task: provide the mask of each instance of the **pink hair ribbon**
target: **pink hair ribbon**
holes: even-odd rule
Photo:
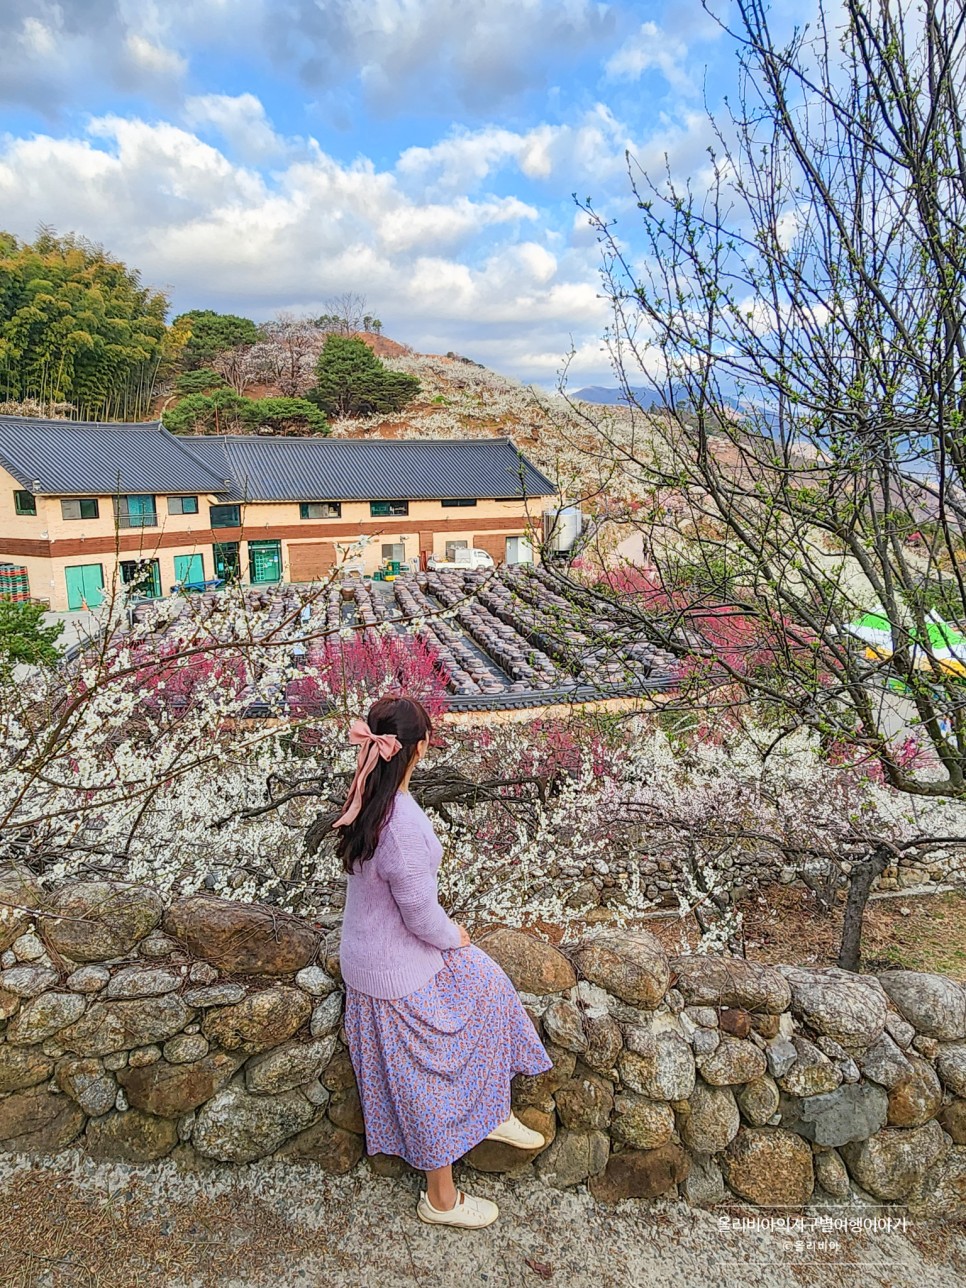
[[[365,785],[380,758],[388,760],[400,750],[402,745],[395,734],[378,735],[373,733],[366,722],[356,718],[350,725],[349,742],[359,746],[356,769],[348,793],[342,815],[333,823],[333,827],[347,826],[356,819],[362,808]]]

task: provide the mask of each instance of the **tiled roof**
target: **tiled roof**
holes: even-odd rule
[[[498,498],[554,495],[554,485],[522,456],[509,439],[403,441],[275,437],[193,437],[172,435],[158,424],[103,424],[0,416],[0,462],[25,489],[42,495],[79,495],[213,493],[228,499],[256,501]]]
[[[185,445],[219,474],[224,472],[235,480],[235,498],[257,501],[383,499],[494,498],[555,495],[554,485],[520,454],[509,439],[455,440],[362,440],[249,436],[218,438],[184,438]]]
[[[215,472],[188,449],[182,441],[162,429],[157,422],[134,424],[108,424],[0,416],[0,462],[26,490],[42,495],[185,494],[221,492],[224,488],[226,476]]]

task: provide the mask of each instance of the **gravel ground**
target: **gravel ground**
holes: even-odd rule
[[[906,1231],[837,1235],[815,1229],[794,1234],[739,1228],[742,1218],[762,1219],[749,1209],[695,1211],[679,1203],[598,1205],[585,1190],[558,1193],[531,1177],[519,1181],[462,1172],[462,1184],[501,1203],[501,1219],[486,1231],[466,1232],[422,1226],[413,1213],[419,1178],[385,1180],[362,1168],[350,1177],[332,1178],[307,1165],[270,1164],[188,1171],[168,1162],[145,1165],[97,1164],[72,1151],[41,1162],[17,1156],[0,1157],[0,1284],[7,1288],[284,1288],[395,1288],[484,1285],[488,1288],[524,1288],[545,1283],[563,1288],[851,1288],[949,1288],[966,1283],[966,1229],[910,1220]],[[839,1249],[804,1246],[839,1238]]]

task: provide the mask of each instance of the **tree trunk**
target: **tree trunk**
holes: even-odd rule
[[[888,846],[879,846],[871,855],[853,867],[844,916],[840,949],[837,964],[841,969],[858,972],[861,947],[861,940],[864,914],[873,882],[889,864],[893,852]]]

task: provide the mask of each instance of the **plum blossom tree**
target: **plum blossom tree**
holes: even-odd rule
[[[642,507],[635,521],[662,585],[688,595],[689,626],[706,606],[734,611],[781,655],[783,671],[736,667],[724,648],[715,657],[752,695],[779,713],[787,730],[807,727],[877,759],[892,786],[921,796],[966,796],[966,704],[935,620],[966,621],[966,452],[962,427],[966,400],[966,276],[963,136],[966,36],[961,3],[933,0],[913,8],[846,0],[841,10],[819,3],[813,24],[779,39],[764,0],[737,0],[724,33],[738,51],[739,96],[712,122],[706,183],[643,171],[629,158],[631,186],[643,228],[645,253],[630,248],[613,225],[586,206],[602,242],[604,287],[614,307],[609,343],[632,411],[633,431],[602,420],[595,436]],[[903,686],[905,720],[931,752],[928,761],[901,759],[889,730],[895,704],[882,699],[890,677]],[[879,648],[867,650],[852,628],[871,609],[883,619]],[[645,372],[656,393],[657,411],[634,397]]]

